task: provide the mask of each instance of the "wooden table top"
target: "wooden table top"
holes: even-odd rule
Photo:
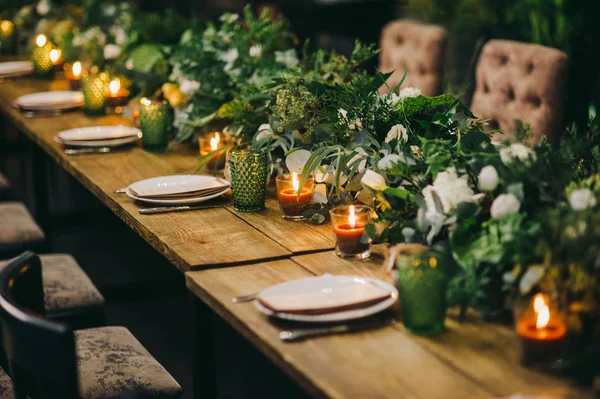
[[[53,141],[53,137],[62,130],[85,126],[131,124],[129,120],[115,115],[96,118],[87,116],[79,111],[51,117],[26,118],[10,104],[21,95],[50,90],[63,90],[67,88],[66,81],[44,81],[25,78],[0,83],[0,109],[24,133],[69,173],[95,195],[127,224],[182,271],[284,258],[299,254],[332,249],[334,245],[329,225],[314,226],[304,222],[288,222],[280,217],[276,198],[270,197],[267,201],[267,210],[255,213],[236,212],[232,207],[155,215],[139,215],[139,208],[150,205],[136,203],[124,195],[113,194],[113,190],[123,188],[137,180],[164,175],[194,173],[197,163],[197,148],[172,144],[166,154],[151,154],[139,148],[105,154],[90,154],[75,156],[65,155],[61,145]]]
[[[297,256],[290,259],[243,266],[186,273],[188,288],[249,340],[310,393],[318,397],[341,398],[404,398],[427,399],[440,398],[451,399],[507,397],[517,394],[545,397],[592,398],[591,392],[579,389],[568,382],[521,366],[519,362],[519,344],[515,332],[505,327],[474,321],[461,323],[449,318],[445,333],[435,337],[417,337],[406,332],[401,322],[375,330],[316,338],[294,343],[284,343],[278,339],[279,331],[291,325],[271,322],[250,303],[235,304],[230,301],[232,297],[257,292],[276,283],[325,273],[364,275],[389,280],[389,275],[381,271],[381,258],[373,257],[366,261],[351,261],[338,258],[333,251]],[[400,319],[397,305],[388,313],[395,319]]]

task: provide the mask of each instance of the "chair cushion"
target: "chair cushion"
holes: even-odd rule
[[[71,255],[65,254],[54,254],[50,255],[41,255],[42,273],[45,302],[45,309],[49,316],[58,314],[71,312],[78,309],[90,310],[94,308],[100,308],[104,306],[104,299],[98,290],[86,274]],[[4,267],[9,261],[1,261],[0,268]]]
[[[135,398],[176,398],[182,393],[182,388],[177,382],[125,327],[101,327],[89,329],[74,331],[78,365],[80,394],[83,399],[115,398],[121,396],[125,393],[135,393]]]
[[[8,374],[1,368],[0,369],[0,398],[12,398],[14,397],[13,386],[12,381]]]
[[[34,248],[44,242],[45,237],[43,232],[33,219],[23,204],[18,202],[8,202],[4,203],[0,203],[0,252],[7,252],[18,251]]]

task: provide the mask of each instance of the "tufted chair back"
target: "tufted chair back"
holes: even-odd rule
[[[515,130],[515,119],[531,124],[534,136],[529,140],[531,144],[537,144],[544,135],[551,142],[557,142],[564,109],[564,89],[567,77],[567,66],[568,60],[566,54],[558,50],[537,45],[501,40],[491,40],[484,46],[478,62],[476,76],[476,87],[471,106],[473,113],[480,118],[489,120],[490,124],[489,129],[499,129],[505,133],[494,136],[494,140],[504,140],[511,137]]]
[[[379,68],[381,72],[386,73],[394,71],[393,75],[387,80],[387,84],[391,89],[399,82],[407,69],[406,78],[402,86],[419,88],[424,96],[434,96],[440,94],[442,69],[447,36],[445,29],[439,26],[423,24],[415,21],[401,20],[388,23],[383,29],[380,39],[380,49]],[[388,88],[384,85],[379,91],[383,93],[387,92]]]

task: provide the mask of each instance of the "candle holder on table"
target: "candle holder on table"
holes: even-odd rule
[[[369,257],[371,253],[371,241],[365,231],[365,226],[369,223],[371,218],[372,208],[362,205],[350,205],[348,206],[339,206],[330,211],[331,220],[336,239],[336,254],[343,258],[365,259]]]
[[[107,112],[111,113],[120,114],[124,112],[124,108],[128,102],[129,91],[122,87],[120,78],[115,78],[110,81],[108,94],[106,100]]]
[[[147,98],[142,98],[139,103],[140,104],[139,113],[140,127],[142,131],[142,143],[143,149],[149,152],[166,152],[168,145],[169,137],[169,133],[171,129],[172,121],[172,116],[171,109],[167,101],[152,100]]]
[[[61,50],[57,48],[53,48],[50,52],[49,54],[51,62],[52,62],[55,73],[60,75],[62,74],[63,70],[63,61],[62,52]]]
[[[81,79],[83,72],[83,67],[81,61],[77,61],[72,64],[64,64],[63,67],[69,85],[69,89],[73,91],[77,91],[77,90],[81,89]]]
[[[281,214],[282,218],[292,220],[304,220],[303,213],[312,206],[314,193],[314,179],[311,177],[307,178],[301,190],[299,188],[299,184],[300,176],[296,173],[289,173],[280,175],[276,177],[276,184]]]
[[[42,79],[52,79],[54,75],[54,65],[50,56],[51,51],[53,50],[53,46],[45,35],[38,35],[35,40],[34,48],[32,53],[33,71],[35,77]]]
[[[9,20],[2,20],[0,23],[0,54],[6,55],[11,54],[15,54],[17,45],[17,37],[14,23]]]
[[[399,255],[396,262],[400,301],[402,309],[403,323],[409,332],[419,335],[432,335],[444,331],[447,308],[447,278],[445,257],[440,253],[421,245],[413,245],[410,250],[406,251]]]
[[[269,168],[267,154],[265,150],[245,149],[231,151],[229,162],[231,174],[233,197],[234,208],[239,211],[245,212],[262,211],[265,207],[266,188]]]
[[[205,156],[212,155],[206,166],[208,170],[221,170],[224,168],[226,160],[226,151],[214,152],[225,147],[228,145],[228,141],[225,135],[219,132],[212,132],[198,137],[200,155]]]
[[[82,90],[84,98],[84,113],[91,115],[101,115],[105,114],[105,105],[108,92],[108,85],[109,83],[108,74],[104,72],[99,72],[91,71],[82,78],[81,82],[82,86]]]

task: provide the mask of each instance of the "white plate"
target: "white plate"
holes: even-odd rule
[[[30,61],[13,61],[11,62],[6,62],[0,63],[0,77],[11,77],[24,76],[33,73],[33,63]]]
[[[203,202],[220,196],[227,192],[230,187],[228,186],[221,191],[213,195],[180,199],[154,199],[138,197],[131,191],[131,187],[135,190],[141,187],[145,189],[157,188],[161,187],[203,183],[208,184],[212,183],[218,179],[216,177],[203,175],[173,175],[171,176],[164,176],[143,180],[132,184],[126,188],[125,193],[131,198],[140,201],[154,204],[169,205],[182,205]]]
[[[62,110],[82,106],[83,104],[83,93],[76,91],[52,91],[48,92],[41,92],[22,96],[16,99],[14,103],[19,107],[29,110]]]
[[[114,147],[121,146],[127,144],[133,143],[141,138],[141,131],[138,136],[133,136],[116,139],[109,140],[85,141],[79,141],[61,140],[59,136],[54,136],[54,141],[60,144],[68,146],[85,147]]]
[[[398,292],[396,288],[389,284],[380,280],[363,276],[335,275],[325,275],[317,277],[312,277],[296,280],[286,282],[272,286],[262,291],[258,296],[267,295],[287,295],[295,293],[299,294],[327,290],[333,287],[350,284],[355,284],[359,282],[367,284],[373,284],[390,293],[390,297],[382,301],[372,305],[357,309],[345,310],[324,314],[294,314],[290,313],[276,312],[264,306],[257,300],[254,301],[256,308],[263,313],[271,317],[291,321],[313,323],[326,323],[339,322],[363,318],[376,314],[392,306],[398,300]]]
[[[120,125],[116,126],[99,126],[79,128],[71,129],[59,132],[57,136],[64,141],[87,141],[100,140],[119,139],[133,137],[131,136],[139,137],[141,132],[139,129]]]

